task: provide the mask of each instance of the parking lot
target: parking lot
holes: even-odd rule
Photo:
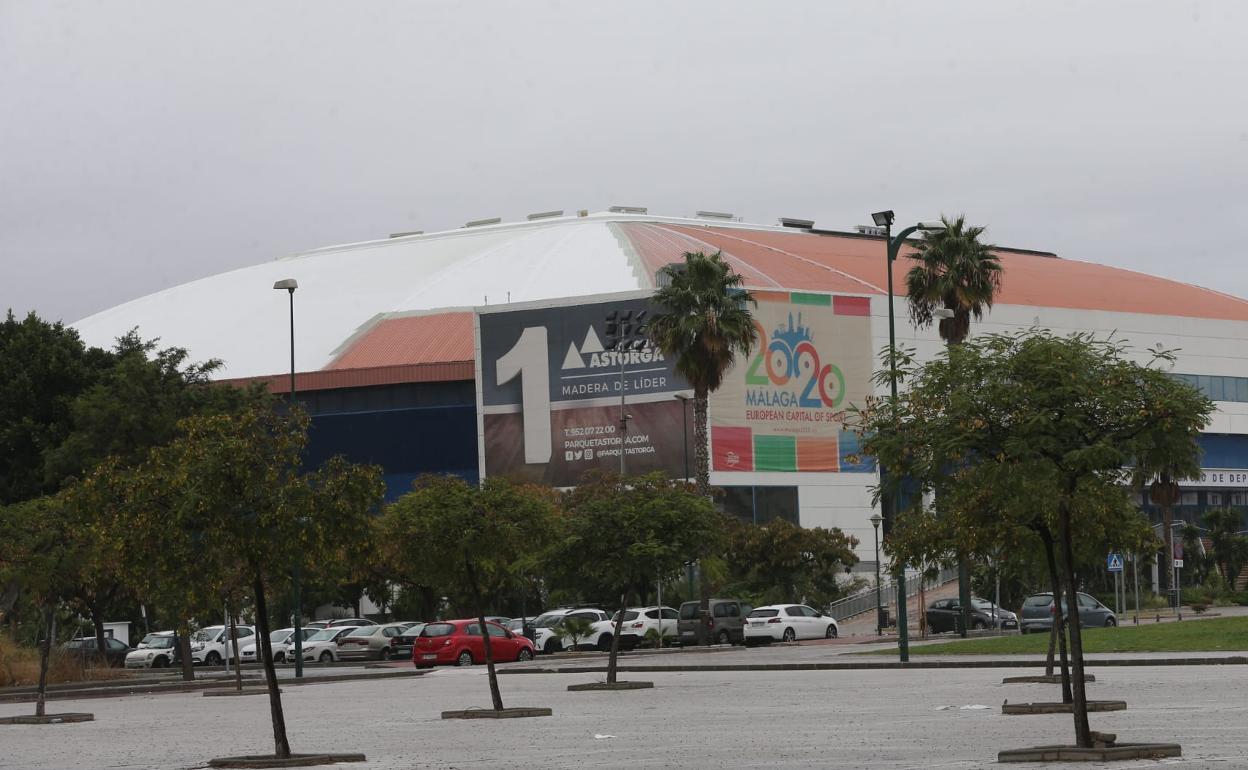
[[[507,706],[547,705],[556,711],[552,718],[460,722],[440,720],[442,709],[488,707],[489,697],[483,666],[443,669],[419,677],[341,682],[285,688],[286,721],[294,751],[363,751],[370,760],[359,768],[584,767],[710,767],[977,768],[994,764],[997,750],[1071,740],[1071,718],[1065,715],[1002,716],[1001,702],[1051,699],[1055,686],[1000,684],[1011,669],[659,672],[624,676],[654,680],[655,689],[612,693],[568,693],[566,685],[602,678],[597,674],[534,674],[499,677]],[[190,693],[53,702],[50,711],[94,711],[97,721],[83,724],[3,727],[0,768],[195,768],[218,756],[272,751],[267,699],[261,696],[221,699]],[[1248,671],[1242,666],[1096,668],[1097,682],[1089,685],[1091,697],[1127,699],[1128,711],[1092,715],[1093,728],[1118,733],[1121,740],[1179,741],[1185,750],[1182,759],[1129,765],[1232,768],[1248,763],[1248,706],[1243,699]],[[673,653],[643,657],[686,663],[845,661],[843,645],[806,645],[761,650]],[[0,716],[31,712],[31,704],[0,704]]]

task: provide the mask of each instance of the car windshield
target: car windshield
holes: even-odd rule
[[[755,609],[747,616],[750,618],[755,618],[774,617],[778,615],[778,610],[774,609]]]
[[[353,637],[365,637],[372,636],[379,632],[381,626],[370,626],[359,628],[347,634]]]
[[[404,629],[400,635],[411,637],[419,636],[423,629],[425,628],[426,624],[422,623],[416,623]]]
[[[680,608],[680,618],[687,620],[697,619],[699,616],[699,612],[700,606],[698,602],[688,602],[682,604]]]
[[[171,649],[175,647],[175,641],[173,636],[161,636],[159,637],[155,637],[149,640],[148,647],[154,649]]]
[[[213,640],[218,636],[223,629],[223,627],[214,626],[202,629],[196,632],[192,639],[198,641],[205,642]]]
[[[540,616],[531,623],[535,628],[548,628],[552,627],[561,621],[565,617],[565,613],[548,613]]]
[[[972,605],[975,609],[987,611],[994,609],[994,605],[992,603],[985,600],[973,598],[972,601]]]
[[[1043,607],[1048,606],[1052,603],[1052,599],[1051,595],[1035,595],[1027,598],[1025,602],[1025,606],[1038,607]]]
[[[274,643],[280,643],[285,641],[287,637],[293,634],[293,629],[283,629],[281,630],[275,631],[270,634],[270,641]]]
[[[307,641],[325,641],[333,639],[338,633],[340,629],[323,629],[309,637]]]
[[[455,625],[448,623],[432,623],[425,626],[421,633],[421,636],[428,637],[438,637],[452,635],[455,629]]]

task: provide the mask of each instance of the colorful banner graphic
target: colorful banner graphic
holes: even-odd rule
[[[618,473],[622,451],[628,475],[662,470],[675,477],[683,476],[684,457],[693,451],[683,444],[686,433],[692,438],[692,407],[687,408],[688,430],[682,424],[686,411],[674,395],[688,389],[667,358],[645,338],[645,323],[652,311],[646,295],[580,305],[480,308],[477,317],[478,378],[481,473],[560,486],[575,486],[584,472],[595,468]],[[628,417],[622,428],[621,413]]]
[[[863,404],[871,389],[872,368],[870,298],[793,292],[754,292],[759,305],[754,312],[760,342],[748,359],[736,361],[711,399],[709,414],[713,471],[765,471],[866,472],[874,469],[869,462],[850,463],[846,456],[857,452],[857,437],[843,429],[843,419],[849,404]]]

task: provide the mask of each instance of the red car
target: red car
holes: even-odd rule
[[[474,619],[464,619],[428,623],[413,644],[412,660],[416,667],[423,668],[446,664],[465,666],[485,662],[484,643],[480,630],[479,620]],[[490,638],[494,662],[527,661],[534,659],[534,644],[525,637],[515,634],[498,624],[487,621],[486,625]]]

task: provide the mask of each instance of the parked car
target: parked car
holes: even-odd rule
[[[76,657],[85,664],[96,662],[98,658],[98,650],[96,636],[75,638],[67,642],[61,648],[66,654]],[[112,667],[120,667],[125,665],[126,657],[133,650],[128,645],[114,638],[105,637],[105,664]]]
[[[709,605],[710,615],[707,619],[707,636],[713,643],[726,644],[744,642],[744,620],[753,609],[748,603],[735,599],[711,599]],[[696,644],[698,637],[698,625],[700,621],[700,601],[682,602],[679,612],[678,629],[679,642],[683,645]]]
[[[294,639],[294,628],[286,628],[271,632],[270,641],[274,663],[286,663],[288,655],[293,655]],[[253,641],[240,647],[240,653],[243,663],[252,663],[261,662],[258,637],[253,637]],[[315,628],[300,628],[302,636],[305,641],[319,630]]]
[[[308,662],[330,663],[339,660],[339,653],[338,640],[346,636],[360,627],[356,626],[344,626],[340,627],[330,627],[319,630],[305,641],[302,645],[303,661]],[[293,662],[293,654],[287,657]]]
[[[329,625],[329,621],[313,621],[301,624],[301,628],[322,629]]]
[[[1052,629],[1053,607],[1052,592],[1032,594],[1023,602],[1022,617],[1019,623],[1020,633],[1039,632],[1048,632]],[[1078,610],[1081,627],[1110,627],[1118,625],[1115,613],[1093,597],[1080,591],[1077,595]],[[1063,615],[1068,611],[1063,598]]]
[[[784,604],[759,607],[749,613],[744,630],[744,642],[748,645],[778,641],[788,642],[805,639],[836,638],[840,629],[834,618],[808,606]]]
[[[376,625],[375,621],[373,621],[363,618],[344,618],[340,619],[335,619],[328,621],[325,627],[330,627],[353,626],[358,627],[372,625]]]
[[[1003,629],[1017,629],[1018,619],[1016,614],[997,607],[990,602],[976,597],[971,597],[972,606],[970,614],[970,629],[975,630],[999,627]],[[929,631],[936,633],[957,630],[960,616],[960,602],[958,597],[934,601],[926,611],[926,620]]]
[[[232,642],[227,643],[228,627],[218,625],[201,629],[192,635],[191,652],[193,664],[197,665],[220,666],[227,659],[233,661],[235,653]],[[254,627],[236,624],[237,635],[240,649],[248,641],[254,641]]]
[[[151,632],[146,634],[134,648],[135,650],[146,648],[152,640],[158,637],[174,634],[174,631],[159,631],[155,632]]]
[[[585,648],[609,649],[613,634],[611,630],[593,625],[609,618],[607,612],[594,608],[563,608],[546,612],[533,621],[534,633],[534,643],[537,650],[543,653],[556,653],[573,646],[573,639],[564,632],[560,626],[561,622],[569,618],[584,620],[592,625],[588,633],[577,640],[577,647]]]
[[[483,641],[479,620],[463,619],[430,623],[426,625],[417,639],[412,655],[413,663],[419,668],[451,664],[464,666],[485,662]],[[532,660],[535,653],[534,643],[522,636],[511,632],[498,624],[487,621],[486,626],[490,639],[493,658],[496,662],[525,661]]]
[[[501,625],[505,626],[511,619],[511,618],[504,616],[485,616],[485,620],[488,622],[492,622]]]
[[[361,627],[338,640],[338,655],[340,660],[385,660],[391,658],[393,651],[393,639],[413,624],[409,622],[395,622],[386,624]]]
[[[679,617],[679,612],[672,607],[648,607],[628,608],[624,612],[619,645],[621,649],[633,649],[648,642],[646,634],[652,631],[657,632],[661,625],[666,644],[668,638],[675,640]],[[608,633],[613,633],[618,612],[608,620],[599,622]]]
[[[126,655],[124,662],[125,668],[164,668],[181,662],[176,635],[171,631],[166,631],[149,634],[145,636],[141,646],[134,649]]]
[[[411,659],[415,641],[419,636],[426,624],[422,622],[418,622],[409,625],[391,640],[391,660]]]

